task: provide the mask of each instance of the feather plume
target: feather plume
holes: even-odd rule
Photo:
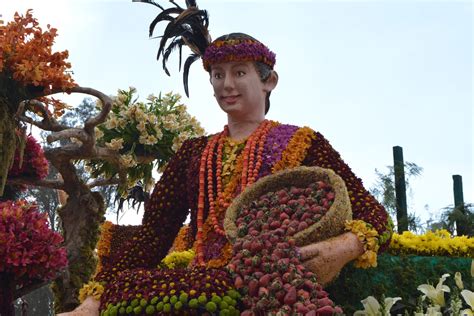
[[[179,68],[181,71],[182,55],[182,46],[185,45],[191,49],[192,53],[185,61],[183,75],[183,79],[186,95],[189,96],[188,87],[188,78],[190,65],[199,58],[203,56],[206,49],[212,41],[208,31],[209,19],[207,11],[199,9],[195,0],[185,0],[186,8],[184,9],[177,4],[174,0],[168,0],[175,6],[170,8],[165,9],[151,0],[135,0],[133,1],[148,3],[159,7],[162,11],[152,21],[149,28],[149,36],[152,37],[156,27],[161,22],[167,22],[166,26],[161,36],[157,56],[158,61],[162,56],[162,66],[166,74],[170,75],[166,64],[171,53],[177,48],[179,49]]]
[[[197,54],[191,54],[187,59],[185,62],[184,66],[183,75],[183,83],[185,91],[187,97],[189,97],[188,79],[189,69],[192,63],[201,57]]]

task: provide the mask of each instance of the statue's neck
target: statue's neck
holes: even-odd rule
[[[231,139],[236,140],[240,140],[248,138],[259,126],[262,122],[263,122],[264,118],[262,119],[243,121],[233,121],[230,119],[228,120],[229,136]]]

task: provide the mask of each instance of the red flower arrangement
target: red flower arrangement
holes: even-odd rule
[[[53,279],[58,271],[67,265],[66,249],[60,246],[63,240],[60,234],[54,232],[49,228],[46,214],[39,213],[36,206],[21,200],[0,202],[0,309],[4,315],[14,315],[13,302],[16,297],[15,293],[19,289],[27,287],[36,281],[47,281]]]
[[[37,211],[37,207],[24,201],[14,201],[0,202],[0,259],[0,273],[4,273],[13,274],[16,286],[27,286],[33,279],[45,280],[49,280],[55,277],[56,272],[67,265],[66,249],[60,246],[63,240],[61,235],[52,231],[48,225],[47,215]]]
[[[44,156],[44,152],[41,146],[37,141],[32,135],[27,135],[26,143],[22,159],[21,161],[20,149],[17,149],[14,159],[13,165],[9,172],[9,177],[19,176],[23,176],[35,178],[43,179],[47,176],[48,172],[48,162]]]

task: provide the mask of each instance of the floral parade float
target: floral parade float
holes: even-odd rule
[[[380,246],[396,256],[379,255],[378,268],[365,270],[348,267],[326,292],[315,281],[311,275],[300,285],[303,271],[296,261],[286,260],[293,252],[284,253],[272,248],[282,267],[297,270],[287,280],[296,284],[286,285],[283,272],[280,282],[270,282],[281,277],[256,270],[241,274],[242,261],[232,261],[234,254],[254,267],[263,258],[244,257],[243,245],[235,247],[224,240],[222,223],[233,198],[259,179],[289,167],[316,164],[335,170],[344,176],[348,194],[355,216],[371,218],[370,209],[377,209],[378,205],[361,187],[361,183],[342,162],[322,135],[309,129],[271,122],[264,125],[258,136],[243,143],[234,143],[226,137],[202,137],[185,142],[177,154],[180,160],[168,162],[163,181],[157,184],[146,210],[143,225],[135,227],[104,224],[101,229],[101,239],[98,244],[99,260],[95,280],[79,292],[81,297],[93,296],[101,299],[101,314],[151,315],[171,312],[177,314],[249,314],[249,308],[267,303],[279,304],[280,314],[291,313],[291,308],[312,315],[320,308],[319,314],[341,312],[332,301],[343,306],[344,313],[350,313],[344,297],[353,288],[358,300],[364,297],[362,290],[371,290],[370,281],[374,271],[384,273],[382,268],[397,267],[390,276],[394,289],[400,272],[407,273],[403,279],[408,283],[413,275],[425,276],[413,264],[407,271],[406,266],[414,260],[400,256],[400,252],[413,254],[412,244],[400,242],[391,251],[388,241],[390,235],[381,223],[388,219],[378,218],[372,227],[361,222],[352,222],[352,229],[358,228],[366,242],[365,256],[356,262],[356,266],[375,266],[374,255]],[[100,206],[100,197],[91,194],[90,188],[101,183],[120,183],[124,191],[134,183],[126,178],[151,180],[149,171],[152,166],[149,156],[164,149],[171,156],[185,139],[178,139],[183,131],[172,124],[177,116],[171,115],[163,121],[163,128],[171,130],[171,134],[153,129],[154,115],[160,118],[158,104],[175,104],[174,97],[153,97],[146,103],[136,104],[132,90],[119,92],[115,99],[92,89],[58,86],[50,91],[85,92],[100,98],[100,114],[87,121],[83,129],[70,129],[56,123],[45,103],[35,102],[31,97],[49,93],[41,85],[18,83],[15,78],[7,76],[14,64],[6,71],[2,70],[2,89],[10,84],[27,94],[28,103],[9,103],[8,109],[14,108],[20,122],[26,122],[54,132],[48,140],[69,140],[66,154],[58,149],[45,152],[48,159],[58,166],[65,180],[57,182],[42,182],[47,186],[64,190],[71,196],[60,214],[64,221],[65,238],[68,251],[73,250],[69,256],[72,285],[59,287],[65,293],[60,302],[64,311],[77,303],[77,288],[88,279],[96,266],[92,255],[103,210]],[[98,179],[92,183],[78,183],[71,174],[72,164],[64,164],[75,158],[91,160],[90,166]],[[472,254],[472,239],[461,240],[446,236],[445,240],[455,240],[455,246],[449,246],[444,253],[428,247],[426,254],[454,254],[469,258]],[[463,271],[465,283],[469,283],[467,259],[452,267],[452,271]],[[193,201],[191,224],[180,229],[188,210],[187,200]],[[19,185],[39,183],[16,175],[7,182]],[[298,226],[294,225],[295,233],[317,223],[313,222],[304,224],[300,213]],[[218,180],[210,188],[205,186],[210,169]],[[43,120],[38,122],[24,114],[27,110],[39,114]],[[190,124],[188,138],[199,134],[195,124]],[[247,221],[244,209],[242,216],[234,214],[233,221]],[[67,217],[74,208],[84,210],[75,217]],[[208,262],[206,267],[193,265],[203,258]],[[262,247],[250,240],[249,251]],[[171,196],[179,203],[172,208],[168,205]],[[435,263],[437,278],[445,273],[439,274],[442,264]],[[24,17],[17,16],[17,26],[25,24]],[[281,243],[293,244],[289,233]],[[368,294],[388,293],[386,287]],[[13,32],[2,33],[2,42]],[[214,200],[216,207],[209,208],[209,200]],[[364,305],[374,304],[372,299],[366,299]],[[253,295],[258,276],[257,297]],[[85,204],[78,203],[78,197],[87,200]],[[469,293],[462,290],[461,297],[469,297]],[[155,138],[163,142],[155,148]],[[199,192],[198,196],[190,195],[188,191]],[[431,287],[421,287],[431,294]],[[11,24],[9,30],[20,30]],[[186,162],[191,162],[192,168],[187,168]],[[11,161],[15,159],[1,152]],[[57,106],[57,115],[63,108]],[[251,217],[249,223],[257,225]],[[200,232],[198,240],[192,238]],[[166,157],[160,167],[166,165]],[[166,216],[165,208],[172,216]],[[274,225],[274,230],[283,229]]]

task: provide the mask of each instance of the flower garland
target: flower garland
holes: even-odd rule
[[[230,202],[235,194],[236,194],[237,188],[240,182],[240,176],[242,172],[243,166],[243,157],[242,153],[236,157],[234,173],[231,175],[230,180],[227,185],[223,193],[223,198],[226,204]],[[207,261],[206,266],[208,268],[219,268],[223,266],[228,263],[232,256],[232,248],[229,242],[225,238],[226,244],[221,248],[220,255]],[[212,227],[210,219],[207,219],[203,226],[203,244],[209,244],[209,239],[211,239],[210,232],[212,231]],[[225,212],[226,208],[219,204],[217,210],[216,215],[221,219]]]
[[[367,223],[361,220],[352,220],[345,223],[345,229],[355,234],[363,245],[365,252],[355,260],[354,267],[362,268],[377,267],[377,254],[379,247],[378,236],[378,232]]]
[[[228,127],[226,126],[222,132],[214,136],[208,143],[201,156],[199,174],[199,192],[197,218],[197,231],[196,242],[197,264],[203,266],[205,265],[203,245],[203,233],[205,200],[206,192],[205,179],[207,179],[207,195],[209,203],[209,214],[208,218],[212,221],[213,229],[218,235],[225,236],[224,230],[220,228],[216,209],[220,205],[225,210],[231,202],[223,196],[222,187],[222,163],[223,143],[228,134]],[[243,189],[255,181],[262,163],[262,155],[264,143],[269,130],[276,124],[268,120],[264,120],[248,139],[242,155],[243,163],[241,177],[241,188]],[[214,189],[213,160],[215,148],[217,148],[216,156],[216,184],[217,192],[214,194]],[[213,199],[216,195],[216,200]]]
[[[447,230],[441,229],[443,230],[429,231],[422,235],[417,235],[409,231],[406,231],[401,234],[396,233],[392,236],[392,240],[389,247],[388,252],[394,255],[411,255],[409,254],[424,256],[439,256],[462,257],[474,258],[474,237],[460,236],[453,237]]]
[[[217,40],[210,44],[206,49],[203,58],[203,65],[206,70],[209,71],[212,64],[231,61],[252,61],[265,63],[273,69],[273,67],[276,61],[276,54],[263,44],[257,41],[246,39],[231,39],[229,40]]]
[[[312,141],[316,136],[314,131],[308,127],[304,127],[297,130],[293,135],[288,144],[286,148],[281,155],[281,159],[274,165],[272,169],[272,173],[285,169],[296,167],[300,165],[306,155],[306,151],[311,147]]]

